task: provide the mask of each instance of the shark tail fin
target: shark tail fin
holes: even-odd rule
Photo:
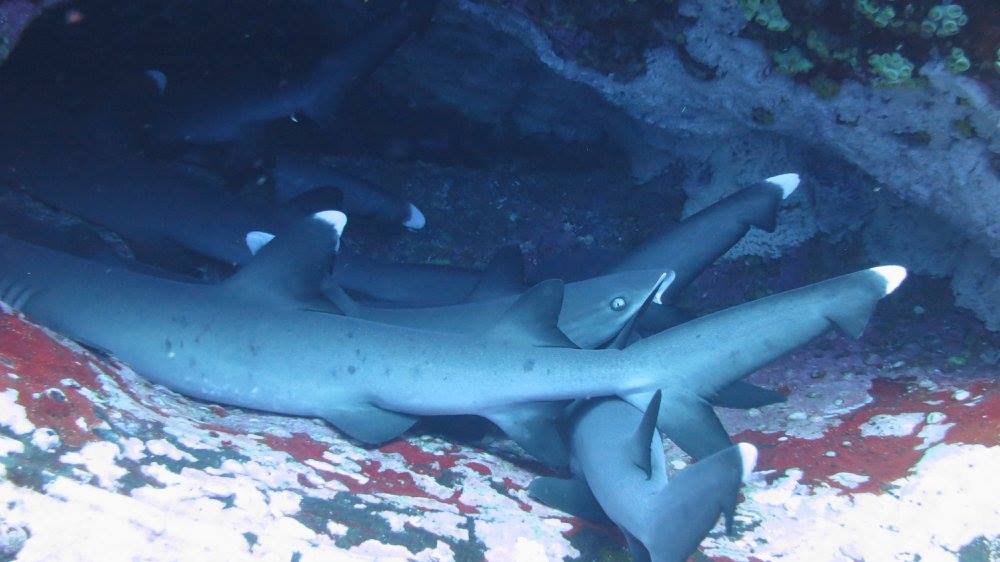
[[[732,533],[736,505],[740,488],[754,468],[758,452],[753,445],[741,443],[727,448],[699,461],[685,469],[675,476],[656,498],[655,520],[649,521],[640,538],[654,560],[686,560],[716,524],[720,516],[725,517],[727,532]]]

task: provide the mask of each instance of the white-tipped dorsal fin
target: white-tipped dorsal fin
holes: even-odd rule
[[[663,295],[676,278],[676,273],[671,270],[661,275],[657,289],[653,297],[652,302],[658,305],[663,305],[662,299]]]
[[[758,457],[758,450],[753,444],[742,442],[737,444],[742,463],[741,481],[746,482],[755,468]]]
[[[883,266],[877,266],[870,269],[872,271],[881,276],[886,281],[885,294],[887,295],[893,293],[905,279],[907,275],[907,271],[904,267],[896,265],[887,265]]]
[[[327,210],[315,213],[313,217],[332,226],[335,230],[337,234],[334,251],[339,253],[340,247],[340,241],[348,221],[347,217],[343,212],[335,210]]]
[[[414,204],[410,203],[409,206],[409,213],[406,219],[403,223],[404,227],[411,230],[420,230],[426,225],[426,219],[423,213]]]
[[[260,250],[263,247],[275,238],[275,235],[264,231],[251,231],[246,234],[245,238],[245,242],[252,255],[256,255]]]
[[[800,182],[800,178],[798,174],[794,173],[786,173],[767,178],[765,181],[779,187],[782,193],[782,199],[786,198],[796,190]]]

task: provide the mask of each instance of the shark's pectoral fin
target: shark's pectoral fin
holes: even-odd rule
[[[719,390],[709,401],[714,406],[719,407],[745,409],[752,408],[757,408],[786,401],[786,397],[780,393],[776,391],[760,387],[744,381],[735,381]]]
[[[690,395],[673,395],[669,394],[664,396],[658,418],[658,427],[665,436],[675,442],[682,450],[696,459],[700,459],[726,448],[732,444],[726,431],[709,403],[699,397]],[[628,402],[641,408],[645,407],[652,395],[648,393],[638,393],[624,397]]]
[[[632,562],[651,562],[651,556],[649,551],[641,541],[633,535],[624,529],[620,528],[626,540],[626,544],[630,554]]]
[[[523,291],[525,283],[524,259],[520,247],[516,245],[511,245],[503,248],[496,253],[483,272],[479,282],[467,300],[472,301],[489,299],[507,296]]]
[[[488,333],[491,338],[524,345],[544,347],[577,347],[557,326],[563,302],[564,286],[562,281],[554,279],[539,283],[526,292],[500,316],[493,329]]]
[[[355,439],[369,445],[377,445],[395,438],[409,429],[418,421],[418,417],[385,410],[376,406],[368,405],[358,405],[330,411],[323,416],[326,420],[343,432]]]
[[[638,427],[629,445],[630,449],[630,455],[634,464],[646,474],[647,479],[651,478],[652,472],[651,460],[657,426],[657,421],[661,403],[662,391],[657,390],[649,402]]]
[[[545,465],[558,470],[566,469],[569,465],[569,452],[559,431],[557,422],[565,408],[567,402],[544,402],[518,405],[487,413],[486,417],[502,429],[508,436]]]
[[[594,497],[586,482],[578,478],[565,479],[553,477],[536,477],[529,486],[528,493],[531,498],[554,509],[595,522],[607,521],[607,515]]]

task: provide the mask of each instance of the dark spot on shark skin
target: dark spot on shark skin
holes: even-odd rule
[[[355,374],[357,370],[355,366],[351,365],[349,365],[347,369],[349,374]]]
[[[354,333],[353,331],[349,331],[346,333],[346,337],[349,339],[353,339],[354,337]]]
[[[531,372],[534,368],[535,364],[535,360],[533,359],[529,359],[524,362],[523,367],[524,372]]]
[[[173,346],[171,341],[168,337],[164,342],[164,349],[169,353],[172,349]]]
[[[252,356],[256,356],[258,355],[258,351],[259,349],[257,345],[252,342],[248,344],[249,349]]]

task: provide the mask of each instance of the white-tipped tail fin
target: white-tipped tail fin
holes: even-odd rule
[[[276,237],[275,235],[267,232],[259,231],[251,231],[246,234],[245,238],[245,242],[252,255],[256,255],[260,250],[263,247]]]
[[[426,219],[424,215],[414,204],[410,203],[409,206],[409,213],[407,219],[403,222],[403,226],[411,230],[420,230],[426,225]]]
[[[800,182],[800,178],[798,174],[794,173],[787,173],[767,178],[765,181],[774,185],[780,188],[782,192],[782,199],[786,198],[796,190]]]
[[[887,265],[874,267],[869,269],[884,278],[886,283],[885,292],[886,295],[893,293],[905,279],[907,275],[907,271],[904,267],[896,265]]]
[[[676,278],[676,273],[673,271],[668,271],[661,275],[657,289],[653,297],[652,302],[658,305],[663,305],[662,299],[663,295]]]
[[[741,479],[745,483],[752,473],[756,465],[758,457],[758,450],[753,444],[742,442],[737,445],[742,462],[742,468]]]

